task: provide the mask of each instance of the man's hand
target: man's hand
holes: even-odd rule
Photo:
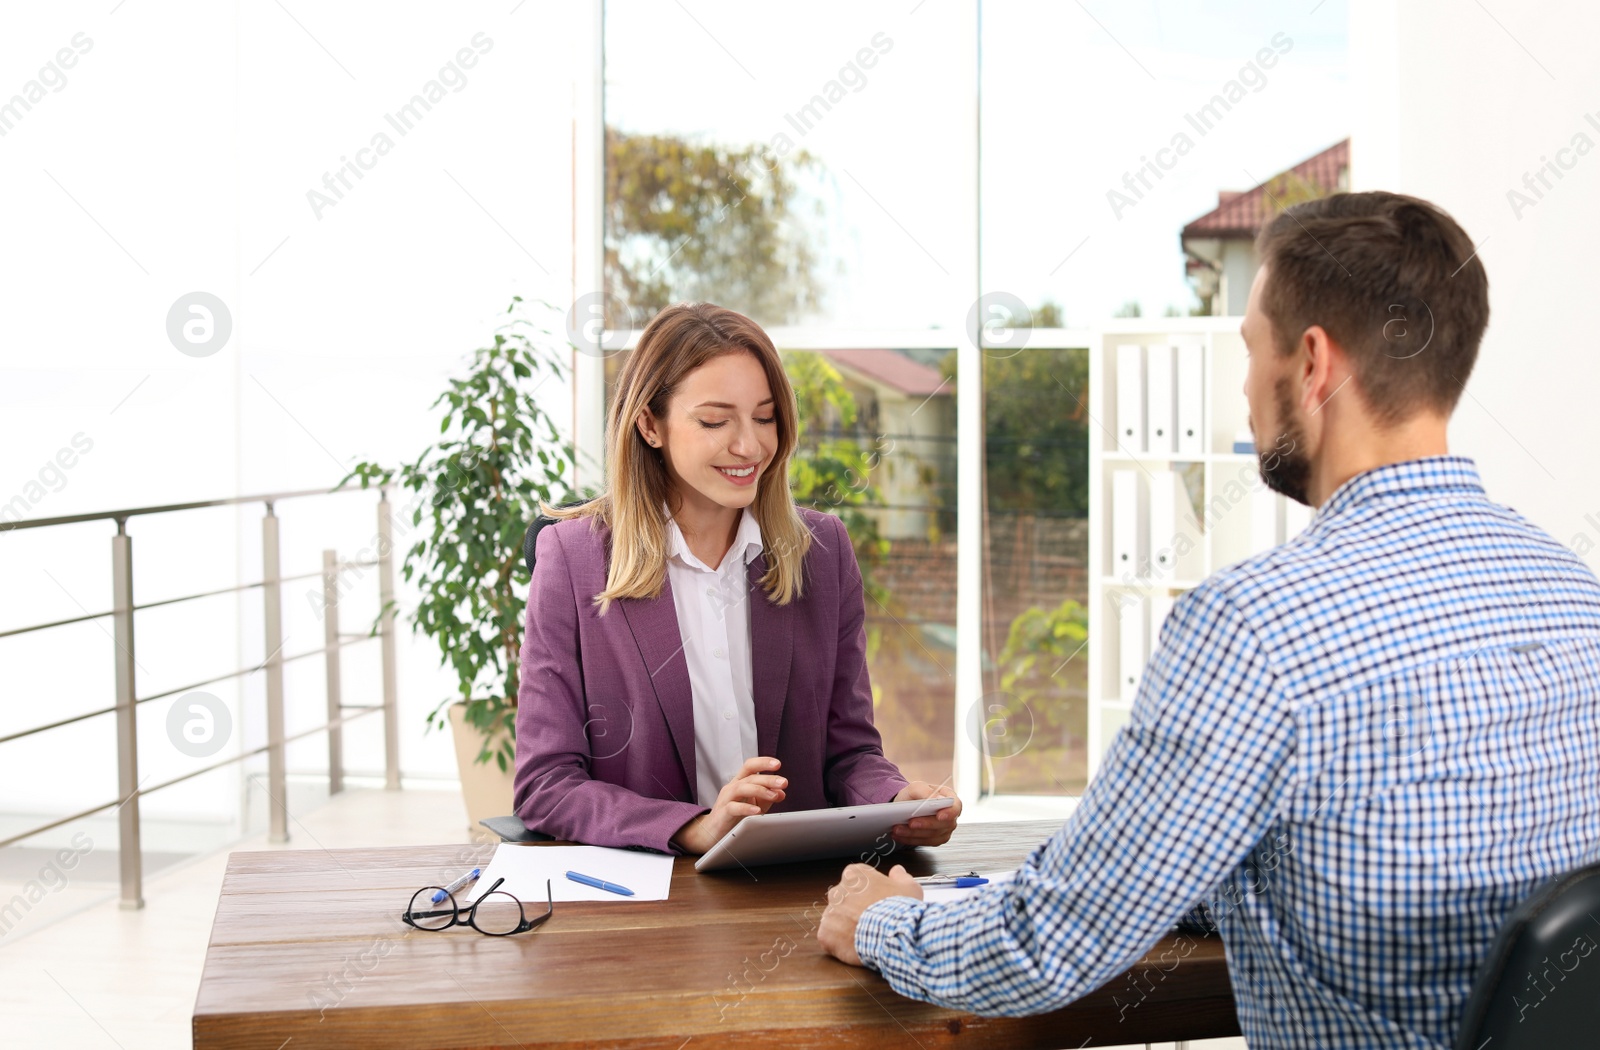
[[[711,811],[693,818],[675,833],[671,841],[686,853],[703,854],[745,817],[767,812],[770,807],[786,797],[786,778],[775,775],[781,763],[775,757],[759,756],[745,761],[738,774],[721,789]]]
[[[845,963],[857,966],[863,965],[854,947],[854,938],[861,915],[866,908],[877,901],[894,896],[906,896],[923,899],[922,886],[900,865],[895,865],[887,875],[864,863],[854,863],[844,869],[841,882],[828,890],[829,903],[823,914],[818,931],[818,942],[824,950]]]
[[[963,807],[952,788],[945,786],[935,787],[924,782],[910,782],[893,800],[897,802],[937,797],[955,798],[954,804],[933,814],[911,818],[909,824],[895,825],[891,833],[897,845],[909,847],[942,845],[950,838]]]

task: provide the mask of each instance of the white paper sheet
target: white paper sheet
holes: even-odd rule
[[[669,855],[591,846],[534,846],[500,843],[489,865],[473,885],[456,894],[457,902],[468,903],[487,891],[498,878],[505,877],[499,889],[529,904],[546,902],[546,879],[550,880],[550,890],[556,902],[593,901],[619,902],[668,900],[673,857]],[[620,885],[635,891],[631,897],[581,884],[565,877],[569,870]]]
[[[1015,870],[1000,872],[992,872],[980,871],[979,874],[990,881],[985,885],[961,889],[951,886],[923,885],[923,900],[930,902],[945,902],[954,901],[1011,881],[1015,874]]]

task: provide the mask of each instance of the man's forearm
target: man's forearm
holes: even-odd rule
[[[864,911],[857,929],[855,947],[864,965],[876,969],[899,994],[951,1008],[998,1016],[1021,1016],[1049,1011],[1092,989],[1075,986],[1066,961],[1058,958],[1043,966],[1031,949],[1040,941],[1033,933],[1027,906],[1018,911],[1014,902],[1022,899],[1013,884],[985,890],[956,902],[932,904],[907,897],[895,897],[874,903]]]

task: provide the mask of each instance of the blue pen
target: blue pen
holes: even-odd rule
[[[617,894],[630,896],[634,895],[634,891],[623,886],[571,871],[567,871],[566,876],[569,880]]]
[[[923,886],[942,886],[956,888],[970,888],[986,884],[990,881],[974,872],[969,875],[956,876],[948,875],[939,875],[923,877],[916,880]]]
[[[439,903],[443,901],[447,893],[452,894],[463,887],[468,883],[480,877],[481,869],[476,868],[454,881],[443,889],[432,894],[432,903]]]

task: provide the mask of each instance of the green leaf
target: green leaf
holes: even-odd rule
[[[503,770],[514,760],[514,751],[499,733],[511,731],[518,689],[520,634],[525,612],[527,574],[519,552],[523,529],[536,510],[537,497],[559,502],[575,495],[559,458],[536,446],[529,435],[548,431],[553,446],[572,448],[534,396],[538,373],[560,370],[572,347],[554,334],[565,326],[553,323],[533,337],[528,319],[517,316],[521,297],[514,297],[507,313],[514,315],[493,335],[493,345],[470,352],[463,372],[449,379],[433,407],[443,408],[437,440],[399,469],[359,463],[345,480],[386,485],[395,479],[422,496],[409,517],[423,531],[401,559],[402,578],[416,585],[420,598],[407,617],[413,632],[428,636],[439,647],[440,665],[449,668],[456,680],[455,696],[428,714],[428,725],[445,725],[444,706],[457,697],[466,703],[467,722],[486,734],[478,759],[488,761],[491,754]],[[376,633],[382,618],[381,612],[371,628]],[[457,437],[445,437],[458,422]]]

